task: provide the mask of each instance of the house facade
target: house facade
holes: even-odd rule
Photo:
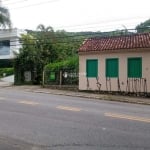
[[[79,49],[79,90],[87,90],[110,91],[122,92],[143,93],[150,93],[150,33],[144,33],[142,34],[135,34],[123,36],[105,37],[98,37],[85,40]]]
[[[19,39],[21,34],[26,33],[22,30],[14,29],[2,29],[4,30],[0,30],[0,60],[6,59],[10,60],[8,59],[13,59],[15,57],[14,53],[18,53],[19,51],[20,46]]]

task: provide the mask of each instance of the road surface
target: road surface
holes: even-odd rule
[[[0,149],[3,150],[102,150],[150,150],[150,106],[123,103],[115,102],[101,101],[76,97],[63,96],[40,93],[35,93],[14,89],[11,87],[0,88]]]

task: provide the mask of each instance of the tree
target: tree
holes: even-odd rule
[[[20,40],[22,43],[22,48],[20,48],[20,52],[18,53],[16,53],[16,57],[14,65],[15,71],[15,84],[16,84],[20,83],[19,84],[24,82],[24,72],[27,71],[31,71],[31,76],[33,83],[36,75],[35,74],[35,70],[37,70],[36,66],[38,62],[36,47],[36,43],[33,36],[29,34],[25,35],[22,35],[21,40]]]
[[[141,23],[140,24],[136,26],[136,29],[138,33],[149,32],[150,32],[150,19],[146,20],[145,22]]]
[[[4,28],[8,27],[11,28],[11,23],[9,10],[8,9],[4,7],[0,7],[0,27]]]
[[[21,75],[20,76],[22,77],[24,72],[27,71],[31,71],[32,78],[32,82],[39,84],[42,79],[42,75],[44,67],[46,64],[54,62],[57,58],[57,55],[55,50],[53,47],[52,41],[53,39],[54,33],[52,29],[48,28],[45,30],[41,25],[40,31],[42,28],[42,31],[34,32],[33,33],[31,32],[25,35],[22,35],[21,40],[20,40],[22,43],[22,49],[21,47],[20,52],[17,56],[16,62],[15,65],[16,66],[15,68],[20,68],[20,70],[18,69],[17,72],[20,72]],[[21,79],[21,82],[24,82],[24,79]],[[47,29],[49,30],[48,32]]]
[[[67,32],[63,30],[59,30],[55,32],[56,40],[55,44],[54,42],[54,47],[57,53],[58,61],[62,61],[64,60],[69,58],[67,57],[73,57],[77,55],[77,51],[80,46],[85,38],[87,37],[83,36],[80,36],[80,33],[78,36],[78,33],[72,32]]]
[[[41,59],[41,64],[43,65],[43,69],[45,65],[49,63],[53,62],[57,59],[57,55],[55,50],[53,46],[53,44],[55,41],[55,34],[53,28],[51,26],[45,27],[45,26],[41,24],[37,26],[37,31],[38,31],[36,35],[36,45],[39,50],[39,52]]]
[[[54,32],[53,28],[50,26],[46,27],[42,24],[39,24],[37,27],[37,31],[46,32]]]

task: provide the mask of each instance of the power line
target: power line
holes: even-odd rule
[[[24,2],[24,1],[28,1],[26,0],[22,0],[14,2],[6,3],[7,4],[3,3],[5,6],[10,5],[12,5]]]
[[[124,20],[128,21],[127,20],[135,19],[146,18],[144,17],[137,17],[135,18],[131,18],[119,19],[113,20],[109,21],[111,20],[107,21],[102,21],[98,23],[94,23],[93,25],[93,23],[85,24],[79,24],[71,26],[67,26],[57,27],[58,28],[63,28],[61,27],[66,28],[64,27],[71,28],[84,26],[82,28],[86,28],[85,27],[85,26],[94,25],[99,25],[100,23],[104,24],[102,23],[107,23],[111,22],[109,23],[113,22],[126,21]],[[53,0],[49,1],[43,2],[38,3],[25,6],[15,8],[11,8],[16,10],[17,9],[25,8],[28,7],[35,6],[48,3],[53,2],[59,1],[57,0]],[[19,0],[21,1],[17,1],[10,4],[16,4],[27,0]],[[86,27],[87,28],[96,28],[94,27]]]
[[[96,25],[109,23],[113,23],[123,21],[134,20],[132,19],[136,20],[134,19],[138,20],[136,19],[143,19],[141,18],[145,19],[143,18],[149,18],[149,16],[144,16],[146,17],[135,17],[129,18],[119,19],[105,20],[104,20],[97,22],[85,24],[78,24],[70,26],[59,26],[56,28],[64,28],[68,27],[66,28],[78,27],[83,26]]]
[[[54,40],[56,37],[56,39],[71,38],[83,36],[92,36],[93,37],[97,35],[100,35],[100,37],[103,37],[105,36],[101,34],[108,34],[112,32],[114,32],[116,31],[113,31],[109,32],[100,32],[96,33],[98,32],[94,33],[96,32],[90,33],[86,33],[85,35],[85,33],[77,35],[65,36],[59,37],[61,36],[57,36],[53,39],[52,37],[47,38],[47,37],[41,39],[35,38],[29,40],[31,41],[35,41],[42,42],[40,41],[47,39],[45,40],[52,39]],[[64,43],[68,44],[66,43],[80,42],[80,43],[83,41],[80,41],[85,39],[85,37],[81,37],[80,40],[76,39],[70,40],[72,41],[68,41],[62,42],[64,41],[58,41],[56,40],[50,43],[45,42],[39,43],[42,44],[53,44],[60,43]],[[15,40],[10,42],[20,42],[20,43],[18,44],[12,44],[9,46],[14,46],[29,45],[34,45],[37,43],[33,44],[27,44],[21,43],[22,42],[26,41],[24,40]],[[118,31],[123,32],[127,30],[130,31],[135,31],[135,29],[128,29],[124,30],[120,30]],[[136,34],[135,32],[131,32],[130,34]],[[146,29],[148,28],[138,28],[141,29]],[[104,37],[108,37],[109,37],[108,35]],[[149,29],[150,29],[149,27],[148,30]],[[87,37],[89,38],[91,37]]]
[[[47,43],[43,43],[40,45],[50,45],[58,43],[66,44],[69,43],[81,43],[83,42],[79,40],[75,40],[73,41],[63,42],[59,42]],[[26,45],[31,46],[37,46],[34,44],[25,44],[21,43],[19,44],[12,44],[9,46],[22,46]]]
[[[77,34],[79,32],[75,33],[77,32],[74,33],[76,34],[78,35],[70,35],[68,36],[69,35],[61,36],[47,37],[50,35],[46,35],[46,37],[45,37],[41,39],[42,38],[38,39],[40,38],[33,38],[28,40],[32,41],[36,41],[39,42],[43,40],[51,39],[54,40],[68,38],[82,37],[83,38],[82,36],[92,36],[101,35],[101,37],[103,33],[104,33],[106,34],[110,32],[91,32],[90,34],[89,32],[85,33],[85,32],[78,34]],[[19,40],[11,40],[11,42],[22,42],[27,41],[25,40],[19,39],[21,40],[17,39]],[[132,31],[130,30],[136,30],[134,29],[128,29],[128,30]],[[119,30],[121,32],[126,30]],[[116,31],[111,31],[111,32],[115,32]]]
[[[37,3],[24,6],[12,8],[9,10],[14,10],[21,9],[29,7],[32,7],[40,5],[44,5],[45,4],[55,2],[60,0],[48,0],[50,1],[41,2]]]
[[[66,43],[71,42],[73,41],[63,42],[57,41],[57,39],[72,38],[82,37],[79,39],[83,39],[81,38],[85,39],[87,35],[88,36],[90,36],[86,38],[90,38],[91,35],[93,37],[96,36],[100,35],[98,36],[102,37],[109,37],[109,33],[114,33],[117,31],[115,30],[107,32],[74,32],[72,33],[77,35],[67,35],[59,36],[47,37],[50,35],[45,35],[45,37],[43,38],[33,38],[28,40],[33,41],[41,42],[43,40],[54,40],[53,43]],[[135,29],[124,29],[122,30],[117,30],[121,33],[122,33],[127,30],[129,34],[137,34],[136,32],[132,32],[137,30]],[[24,42],[27,40],[25,39],[16,39],[14,40],[9,40],[12,42],[17,42],[21,43],[18,45],[20,45],[24,44],[20,42]],[[142,29],[150,29],[150,27],[146,27],[142,28],[138,28],[139,30]],[[19,44],[15,44],[14,46],[17,45]],[[37,32],[35,31],[34,31],[32,32]],[[76,39],[75,39],[73,40],[78,40]],[[113,36],[112,34],[111,36]],[[12,46],[14,45],[10,45]]]

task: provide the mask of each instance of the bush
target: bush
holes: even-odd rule
[[[59,85],[61,80],[61,84],[64,85],[77,85],[78,83],[78,72],[79,64],[78,57],[76,56],[74,57],[68,58],[68,59],[63,61],[54,63],[49,63],[51,64],[46,65],[45,70],[45,84],[55,85]],[[62,75],[62,79],[60,79],[60,72]],[[65,74],[67,74],[67,77],[65,77]]]
[[[13,75],[14,73],[14,68],[0,68],[0,77],[3,77],[4,73],[5,75],[6,76]]]
[[[0,67],[3,68],[9,68],[13,67],[13,60],[11,59],[1,59],[0,62]]]
[[[54,63],[49,63],[51,64],[46,65],[45,69],[48,70],[54,71],[66,69],[66,68],[70,69],[74,69],[78,70],[78,65],[79,65],[78,61],[79,63],[78,58],[77,56],[74,57],[68,58],[68,59],[63,61]]]

